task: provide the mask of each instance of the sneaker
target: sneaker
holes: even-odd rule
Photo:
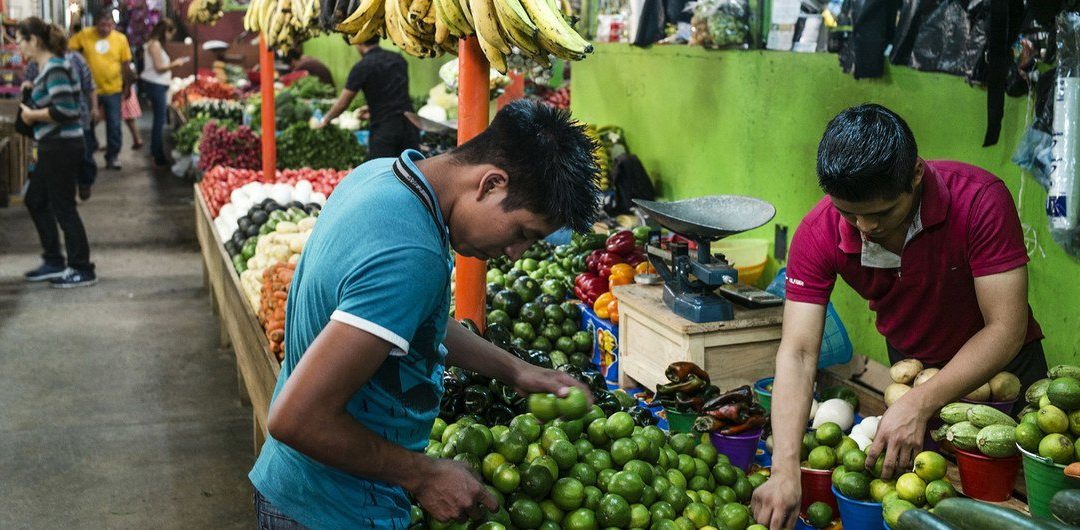
[[[91,186],[84,186],[80,185],[78,188],[78,196],[81,201],[87,201],[91,196]]]
[[[63,275],[59,277],[51,279],[50,283],[53,288],[65,288],[86,287],[91,286],[97,283],[96,274],[92,271],[81,271],[71,268],[67,268]]]
[[[113,170],[118,171],[122,169],[121,165],[118,162],[114,161],[107,161],[106,165],[106,169],[109,170]]]
[[[63,266],[58,266],[46,264],[43,264],[36,269],[26,272],[24,276],[28,282],[40,282],[64,276],[67,269]]]

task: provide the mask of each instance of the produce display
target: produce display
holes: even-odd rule
[[[445,370],[443,377],[444,392],[440,408],[440,418],[451,423],[463,417],[482,418],[487,425],[506,425],[516,416],[526,411],[527,401],[508,386],[496,380],[490,379],[458,367],[451,367]],[[566,372],[589,387],[595,397],[595,403],[604,413],[611,414],[621,411],[628,413],[638,425],[651,425],[658,422],[649,411],[639,406],[638,401],[621,390],[609,392],[603,376],[583,357],[574,357],[579,364],[568,362],[558,363],[560,356],[535,349],[528,349],[515,346],[505,328],[498,324],[490,324],[481,336],[520,359],[534,365]],[[466,320],[462,323],[479,335],[479,331],[471,321]],[[545,400],[547,396],[531,397],[532,401]]]
[[[605,239],[602,246],[592,251],[584,258],[585,270],[574,278],[574,294],[581,300],[592,307],[597,316],[618,323],[618,302],[610,291],[613,286],[630,284],[634,282],[634,278],[638,273],[654,272],[646,259],[642,245],[649,237],[651,228],[642,226],[631,230],[624,230],[616,232]],[[599,236],[594,234],[583,236],[583,245],[589,247],[597,246]]]
[[[353,134],[341,128],[335,126],[312,129],[306,121],[294,122],[283,130],[276,140],[277,146],[277,163],[279,168],[308,167],[318,169],[350,170],[363,163],[368,151],[359,144]]]
[[[499,511],[488,514],[475,528],[486,530],[553,528],[582,529],[615,528],[722,528],[759,530],[747,505],[755,489],[769,479],[768,470],[759,470],[748,475],[696,434],[669,435],[655,426],[638,426],[627,412],[606,413],[595,405],[577,419],[561,418],[542,423],[535,412],[512,417],[507,425],[492,426],[467,416],[450,424],[437,418],[425,453],[433,457],[454,459],[472,467],[499,502]],[[576,415],[585,409],[583,396],[561,402],[546,397],[538,400],[536,412],[548,418]],[[451,524],[434,520],[418,506],[413,507],[413,523],[435,529],[448,528]]]
[[[309,75],[297,79],[287,87],[291,92],[295,93],[297,97],[307,99],[322,99],[335,98],[337,93],[333,86],[323,82],[317,77]]]
[[[295,269],[296,264],[291,262],[282,263],[278,262],[272,265],[265,270],[263,274],[258,315],[269,343],[271,352],[275,354],[280,363],[284,358],[284,351],[283,347],[284,337],[285,311],[288,293]]]
[[[511,64],[524,68],[526,60],[550,65],[549,55],[566,60],[580,60],[594,48],[575,31],[559,3],[539,0],[362,0],[358,3],[344,0],[331,0],[323,13],[323,26],[351,36],[350,43],[361,43],[377,35],[389,37],[402,51],[421,58],[438,56],[445,52],[456,54],[458,38],[475,34],[493,69],[505,73]]]
[[[198,24],[214,25],[220,20],[223,15],[223,0],[193,0],[188,6],[187,15],[188,19],[191,23]]]
[[[261,167],[261,139],[251,128],[242,125],[232,130],[228,126],[219,124],[216,120],[211,120],[204,126],[198,146],[199,160],[199,169],[205,170],[216,167],[228,167],[240,169],[256,169]]]
[[[173,134],[174,144],[175,149],[182,154],[188,155],[194,153],[202,136],[205,125],[215,119],[209,116],[200,115],[192,118],[176,129]],[[228,122],[222,123],[218,122],[220,126],[228,127],[235,124]]]
[[[1033,384],[1028,390],[1025,396],[1029,404],[1022,412],[1020,423],[1015,425],[1014,434],[1016,443],[1026,451],[1050,459],[1057,464],[1069,464],[1080,461],[1080,407],[1080,367],[1069,365],[1058,365],[1048,371],[1048,377]]]
[[[940,370],[932,367],[924,367],[922,363],[915,359],[905,359],[894,364],[890,368],[890,376],[894,382],[885,389],[885,403],[889,407],[914,386],[919,386],[927,381]],[[1008,372],[1000,372],[989,381],[967,395],[964,399],[973,402],[1006,402],[1015,400],[1018,396],[1021,388],[1021,383],[1015,375]]]
[[[300,43],[319,33],[317,23],[322,6],[320,0],[252,0],[248,5],[243,22],[245,29],[253,33],[263,33],[267,46],[273,49],[293,49]]]
[[[933,437],[939,439],[944,438],[957,448],[967,451],[980,452],[990,457],[1003,458],[1017,454],[1015,432],[1017,423],[1013,418],[997,409],[983,404],[953,403],[942,408],[938,416],[946,423]]]
[[[254,204],[271,197],[282,205],[297,199],[291,198],[296,185],[302,180],[311,184],[309,196],[298,195],[301,203],[312,202],[321,204],[348,172],[331,170],[295,169],[276,171],[273,182],[265,182],[263,172],[254,170],[223,167],[215,167],[206,172],[199,184],[200,190],[207,203],[210,214],[215,220],[215,226],[224,222],[224,226],[217,227],[223,239],[230,235],[236,226],[223,221],[231,219],[233,223]],[[258,183],[258,187],[245,188],[240,194],[235,193],[239,188],[252,183]],[[226,206],[231,202],[235,204],[226,212]],[[288,186],[275,188],[273,184],[283,184]],[[226,219],[218,219],[227,213]]]
[[[207,98],[194,101],[189,103],[186,109],[189,120],[198,117],[209,117],[218,120],[224,120],[237,123],[243,122],[243,106],[239,101],[228,99],[221,99]]]
[[[315,225],[318,213],[317,208],[310,213],[296,207],[291,207],[286,210],[274,210],[269,213],[270,219],[266,224],[275,223],[274,229],[264,234],[249,237],[239,255],[233,256],[234,264],[243,265],[243,270],[239,270],[242,289],[254,311],[261,307],[263,276],[265,270],[277,263],[296,263]],[[280,217],[274,217],[278,212],[283,212]]]
[[[972,499],[956,497],[943,499],[934,507],[932,512],[924,509],[913,509],[908,505],[896,505],[889,525],[898,530],[939,530],[955,528],[960,529],[993,529],[1040,530],[1063,529],[1075,527],[1075,523],[1064,525],[1050,520],[1030,517],[1018,511],[1001,506],[978,501]],[[1062,507],[1062,513],[1075,514],[1077,503],[1069,507]],[[1076,490],[1068,490],[1074,493],[1070,498],[1076,500]],[[886,522],[890,521],[888,511]]]
[[[171,98],[171,103],[175,108],[184,109],[190,103],[203,99],[233,99],[237,97],[237,91],[233,86],[220,82],[215,77],[197,76],[192,81],[181,80],[172,86],[176,89]]]

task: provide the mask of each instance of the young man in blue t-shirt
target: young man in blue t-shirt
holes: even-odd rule
[[[407,528],[410,516],[409,493],[438,521],[481,516],[481,506],[494,510],[497,502],[465,463],[429,457],[421,453],[439,408],[444,365],[456,365],[502,381],[522,392],[554,392],[563,396],[570,386],[586,388],[567,374],[533,366],[486,342],[448,317],[452,262],[448,250],[484,260],[505,254],[516,259],[534,242],[564,225],[580,231],[590,228],[599,200],[592,142],[566,112],[523,101],[503,108],[486,131],[452,152],[425,160],[416,150],[363,164],[343,180],[327,202],[295,273],[286,310],[285,357],[270,409],[268,438],[251,473],[261,528]]]

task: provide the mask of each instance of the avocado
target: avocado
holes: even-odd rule
[[[265,224],[269,217],[267,213],[261,210],[258,210],[250,214],[250,218],[252,223],[259,225]]]

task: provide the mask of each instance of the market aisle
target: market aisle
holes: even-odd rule
[[[122,173],[101,171],[90,202],[80,205],[101,283],[94,287],[64,291],[22,281],[22,273],[38,264],[40,249],[27,212],[21,204],[0,210],[0,440],[0,528],[248,528],[254,523],[247,472],[252,462],[250,409],[239,404],[233,353],[218,347],[218,324],[209,307],[193,225],[192,186],[171,176],[151,176],[145,151],[133,154],[125,131]]]

